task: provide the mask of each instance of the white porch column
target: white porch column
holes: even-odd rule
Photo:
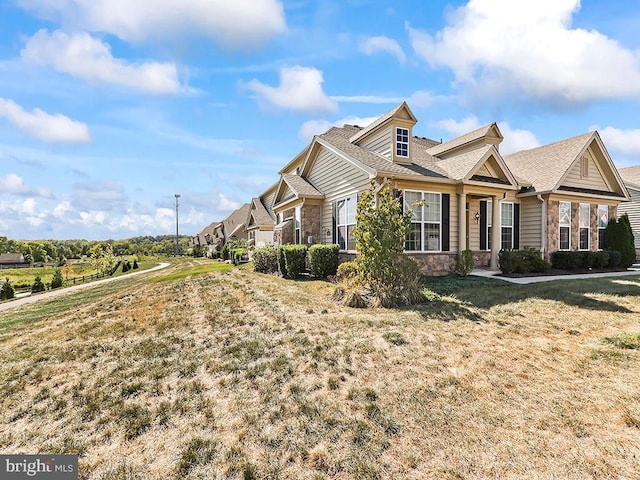
[[[466,249],[466,193],[459,193],[458,196],[458,251],[461,252]]]
[[[500,249],[501,232],[500,219],[500,206],[499,197],[495,196],[492,196],[492,222],[491,246],[490,269],[493,270],[498,270],[498,256]]]

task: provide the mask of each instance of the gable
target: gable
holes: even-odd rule
[[[508,172],[507,168],[503,161],[498,161],[495,155],[499,155],[493,147],[492,149],[493,153],[490,153],[482,163],[478,165],[468,178],[469,180],[501,184],[505,185],[510,184],[516,186],[517,183],[510,172]]]
[[[570,168],[561,186],[568,187],[605,191],[611,191],[611,188],[600,169],[589,148],[583,154],[578,157]]]

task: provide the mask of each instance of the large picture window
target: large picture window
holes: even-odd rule
[[[404,207],[406,211],[412,209],[411,231],[405,238],[405,251],[441,251],[441,245],[442,201],[441,194],[425,192],[404,191]]]
[[[571,202],[559,202],[559,250],[570,250],[571,244],[570,240],[571,236]]]
[[[581,203],[579,207],[579,250],[589,250],[590,246],[590,205]]]
[[[508,250],[513,249],[514,241],[514,204],[509,202],[500,202],[501,214],[501,249]]]
[[[409,157],[409,129],[397,127],[396,130],[396,157]]]
[[[356,225],[357,193],[338,201],[336,205],[336,234],[337,242],[340,247],[340,250],[350,250],[352,251],[356,249],[356,242],[354,233]]]
[[[608,223],[608,205],[598,205],[598,249],[602,251],[605,247],[605,234]]]

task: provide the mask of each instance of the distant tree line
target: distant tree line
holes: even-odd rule
[[[24,255],[26,261],[33,264],[44,263],[62,263],[68,259],[77,259],[89,256],[98,249],[106,251],[108,246],[115,256],[135,255],[156,256],[173,255],[176,249],[175,236],[167,235],[159,236],[142,236],[121,240],[104,240],[98,241],[76,240],[13,240],[0,235],[0,253],[19,253]],[[180,236],[179,241],[180,252],[184,253],[188,250],[189,236]]]

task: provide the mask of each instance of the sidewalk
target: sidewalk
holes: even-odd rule
[[[36,294],[32,294],[1,303],[0,304],[0,312],[20,307],[24,305],[65,294],[71,293],[105,283],[116,281],[134,276],[159,270],[168,267],[171,263],[162,263],[152,268],[123,275],[104,279],[64,288],[49,290],[45,292]]]
[[[546,276],[544,275],[532,277],[525,277],[515,278],[498,276],[502,272],[483,269],[474,269],[470,275],[487,278],[491,278],[521,285],[561,280],[591,279],[596,278],[631,276],[640,276],[640,272],[632,270],[621,272],[612,272],[585,274],[551,275]]]

